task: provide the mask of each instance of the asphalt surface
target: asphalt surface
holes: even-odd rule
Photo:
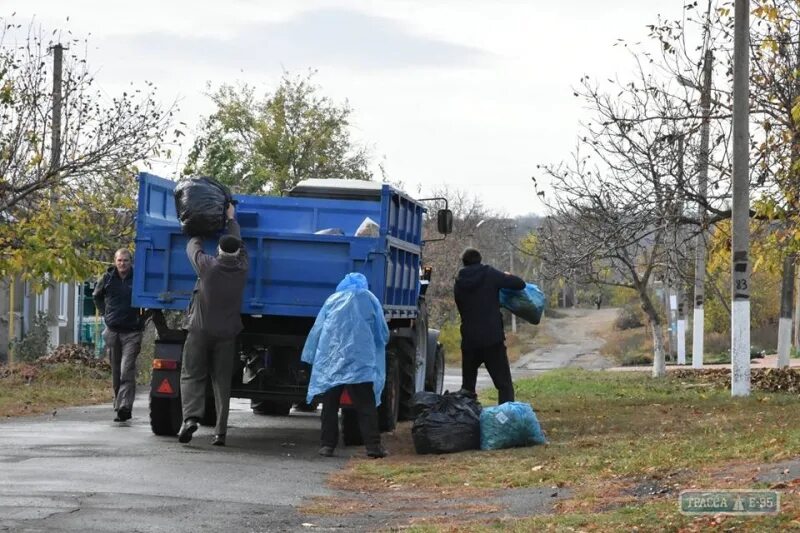
[[[175,438],[155,437],[149,427],[146,393],[138,394],[132,421],[121,424],[112,422],[113,412],[110,405],[63,409],[49,416],[15,418],[0,422],[0,531],[290,531],[307,529],[295,509],[305,498],[332,494],[324,485],[325,476],[339,469],[350,456],[364,452],[358,447],[339,449],[335,458],[318,457],[319,417],[314,413],[293,413],[288,417],[267,417],[251,414],[248,400],[232,400],[227,447],[210,446],[211,428],[201,427],[190,444],[182,445]]]
[[[114,424],[111,404],[64,409],[48,416],[12,418],[0,422],[0,531],[29,532],[182,532],[215,531],[241,532],[284,531],[370,530],[386,526],[389,517],[364,512],[355,517],[308,518],[300,514],[297,506],[317,496],[339,496],[324,485],[328,475],[340,469],[350,457],[363,455],[363,447],[338,448],[336,458],[318,457],[319,413],[295,413],[287,417],[258,416],[251,413],[248,400],[232,399],[227,444],[224,448],[210,446],[212,428],[201,427],[187,446],[177,442],[177,438],[155,437],[148,426],[147,392],[144,388],[137,397],[131,422]],[[511,367],[515,379],[566,366],[604,368],[611,365],[597,353],[599,345],[591,329],[608,319],[603,313],[574,312],[564,319],[543,321],[543,330],[555,343],[525,355]],[[545,512],[554,496],[563,497],[563,490],[533,489],[502,494],[511,510],[528,513]],[[444,389],[459,390],[461,381],[459,368],[448,368]],[[482,368],[478,378],[478,388],[493,386],[488,375]]]

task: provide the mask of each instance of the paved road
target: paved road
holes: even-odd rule
[[[111,405],[64,409],[53,416],[16,418],[0,422],[0,531],[231,531],[282,531],[306,530],[294,507],[308,497],[330,494],[323,484],[328,474],[340,468],[351,454],[362,453],[358,447],[339,450],[341,456],[327,460],[318,456],[319,419],[316,414],[299,413],[283,418],[252,415],[247,401],[233,399],[227,448],[210,446],[211,428],[201,428],[189,445],[180,445],[175,438],[156,437],[150,431],[144,393],[137,396],[132,423],[125,425],[113,423]]]
[[[302,525],[306,519],[297,513],[296,506],[310,497],[333,494],[325,485],[326,476],[342,467],[349,456],[363,453],[361,447],[339,448],[337,457],[325,460],[317,455],[320,422],[317,414],[295,413],[286,418],[253,416],[246,400],[232,400],[228,446],[220,449],[209,445],[211,428],[201,428],[189,445],[180,445],[175,438],[154,437],[149,428],[146,392],[138,395],[131,423],[122,425],[111,422],[112,412],[110,405],[63,409],[49,416],[14,418],[0,422],[0,531],[45,532],[79,531],[83,532],[130,531],[150,532],[241,531],[308,531],[352,529],[353,523],[338,524],[335,519],[314,519],[314,528]],[[515,378],[569,365],[605,365],[596,351],[599,346],[591,334],[593,324],[607,320],[606,315],[576,311],[564,319],[543,321],[543,330],[557,345],[527,353],[513,367]],[[445,385],[450,391],[460,388],[460,369],[448,369]],[[477,386],[490,387],[492,382],[482,369]],[[366,529],[374,521],[368,513],[358,518]]]
[[[534,376],[550,370],[568,367],[576,367],[597,370],[611,368],[614,364],[598,352],[605,342],[594,333],[609,329],[617,315],[617,309],[608,308],[599,310],[587,309],[575,309],[559,310],[565,317],[558,319],[544,319],[540,327],[542,337],[552,341],[522,356],[512,366],[512,375],[515,379]],[[460,368],[448,367],[445,377],[445,388],[452,391],[460,389],[461,381]],[[478,389],[493,387],[492,381],[485,369],[480,367],[477,385]]]

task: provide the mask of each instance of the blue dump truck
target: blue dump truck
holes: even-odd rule
[[[379,413],[381,430],[393,430],[398,419],[411,417],[410,398],[417,391],[442,392],[445,356],[436,330],[429,329],[424,293],[432,271],[421,267],[422,235],[425,205],[387,184],[348,180],[306,180],[281,197],[234,195],[243,241],[250,255],[250,268],[241,311],[245,329],[238,336],[231,397],[248,398],[255,413],[287,416],[292,407],[313,409],[305,403],[310,367],[299,360],[306,338],[323,303],[347,272],[362,272],[382,306],[392,335],[386,349],[386,381]],[[188,237],[180,232],[173,192],[178,183],[146,173],[140,173],[133,292],[133,305],[153,310],[186,311],[196,278],[185,252]],[[179,377],[184,336],[179,330],[169,330],[156,341],[150,396],[150,422],[156,435],[176,435],[182,421]],[[342,414],[342,433],[346,445],[361,442],[354,410],[345,407]],[[437,231],[445,235],[452,230],[452,213],[445,208],[437,211]],[[206,412],[202,424],[213,425],[216,416],[212,393],[206,393]],[[216,239],[206,239],[206,252],[216,252]],[[355,235],[367,218],[371,230]]]

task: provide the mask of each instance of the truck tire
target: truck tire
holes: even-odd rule
[[[182,411],[180,398],[172,398],[150,397],[150,403],[149,407],[150,415],[150,423],[152,431],[155,435],[164,436],[176,436],[182,424]]]
[[[398,339],[397,343],[399,352],[401,356],[401,361],[400,365],[401,371],[400,382],[401,386],[398,417],[399,420],[409,420],[413,419],[412,399],[416,391],[415,382],[415,346],[407,339]]]
[[[381,432],[391,431],[396,427],[400,406],[401,385],[400,380],[401,376],[400,371],[400,356],[398,348],[391,342],[386,349],[387,356],[386,367],[386,379],[383,391],[381,397],[381,404],[378,408],[379,427]]]
[[[200,425],[205,426],[212,427],[216,425],[217,412],[216,411],[216,406],[213,388],[209,378],[206,388],[204,406],[204,414],[199,421]]]
[[[251,408],[254,414],[261,415],[284,416],[288,416],[292,406],[292,402],[288,401],[272,400],[251,400]]]
[[[440,343],[436,344],[434,362],[432,372],[429,372],[426,378],[425,391],[432,392],[438,394],[442,394],[444,381],[445,369],[445,347]]]
[[[346,446],[351,446],[362,445],[364,441],[360,431],[358,419],[358,414],[356,410],[351,408],[342,409],[341,424],[341,429],[343,444]]]

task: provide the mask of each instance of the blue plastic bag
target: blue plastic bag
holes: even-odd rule
[[[520,290],[500,289],[499,300],[501,306],[507,309],[517,316],[535,325],[539,323],[545,307],[546,297],[536,284],[526,283],[525,289]]]
[[[483,409],[480,416],[481,450],[491,450],[540,444],[545,444],[546,440],[537,418],[530,404],[519,402],[507,402],[500,405]]]

